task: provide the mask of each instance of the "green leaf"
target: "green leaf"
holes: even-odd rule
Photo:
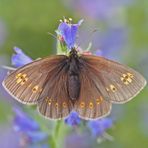
[[[66,44],[65,43],[61,43],[58,39],[57,42],[57,54],[67,54],[68,49],[67,48]]]

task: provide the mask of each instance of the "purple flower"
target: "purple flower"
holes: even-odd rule
[[[95,0],[92,2],[88,0],[80,0],[79,3],[78,7],[77,5],[76,8],[77,9],[84,14],[91,17],[96,18],[102,19],[106,18],[111,14],[113,10],[112,9],[114,8],[114,4],[110,1],[96,0]]]
[[[46,140],[48,135],[45,133],[41,131],[39,124],[25,113],[21,110],[20,109],[15,107],[13,110],[14,110],[15,114],[14,121],[13,119],[14,130],[19,133],[20,133],[20,141],[23,141],[24,143],[29,145],[29,144],[33,145],[31,144],[38,144],[38,143]]]
[[[43,141],[47,138],[47,134],[40,131],[37,131],[33,132],[27,132],[27,136],[30,138],[32,143],[37,143]]]
[[[15,112],[14,123],[14,129],[19,132],[19,131],[23,132],[22,131],[24,132],[33,131],[38,131],[40,129],[38,123],[31,118],[29,117],[23,112],[18,108],[15,107],[13,110]]]
[[[63,0],[66,6],[67,5],[72,10],[78,13],[80,13],[80,16],[84,15],[84,17],[90,17],[96,19],[103,20],[112,19],[115,14],[118,14],[120,9],[118,8],[121,8],[127,5],[130,5],[132,1],[133,0],[92,0],[94,1],[86,0]]]
[[[81,45],[81,49],[88,49],[93,53],[91,54],[96,54],[96,55],[105,57],[111,59],[117,60],[121,60],[121,57],[127,52],[126,49],[123,48],[126,47],[126,46],[128,42],[128,27],[122,26],[116,27],[107,27],[106,30],[99,31],[95,31],[95,32],[93,35],[92,39],[88,38],[90,37],[90,33],[88,31],[88,27],[86,26],[82,27],[82,28],[79,33],[79,44]],[[88,44],[90,44],[91,42],[91,46],[88,48]],[[125,50],[122,50],[123,49]]]
[[[65,123],[71,126],[75,126],[79,124],[80,124],[81,120],[79,117],[77,112],[73,111],[74,112],[71,112],[69,116],[65,119]]]
[[[76,133],[75,129],[72,133],[68,134],[69,135],[65,137],[64,148],[90,148],[94,147],[93,144],[94,140],[93,143],[90,139],[89,135],[88,135],[84,132],[80,134]]]
[[[68,48],[70,49],[74,47],[76,40],[76,36],[78,31],[78,27],[80,26],[83,21],[84,20],[80,20],[77,24],[71,24],[71,22],[66,20],[64,22],[60,23],[59,27],[58,28],[57,34],[60,36],[62,36],[62,40],[63,38]]]
[[[119,50],[123,48],[127,41],[127,34],[126,30],[128,29],[122,28],[109,28],[107,31],[100,35],[99,44],[100,44],[100,48],[102,52],[102,56],[112,59],[113,58],[115,58],[115,55],[118,55],[119,58],[119,54],[120,56],[122,51],[121,50]],[[98,37],[95,39],[98,40]],[[97,52],[96,54],[98,54]],[[117,53],[118,51],[118,54]]]
[[[16,47],[14,47],[14,52],[15,50],[16,54],[13,54],[11,58],[11,62],[13,66],[18,67],[20,67],[33,61],[30,57],[25,54],[20,48]]]
[[[108,118],[101,118],[103,119],[89,121],[88,124],[89,129],[90,129],[93,136],[98,137],[103,135],[103,132],[104,134],[106,130],[112,127],[113,124],[112,119]]]
[[[10,122],[5,122],[5,124],[1,124],[0,127],[0,138],[1,136],[0,141],[0,147],[3,148],[20,148],[19,137],[18,139],[19,135],[19,134],[15,132],[12,128],[11,124],[8,123]],[[12,140],[10,141],[12,142],[8,142],[8,139]]]

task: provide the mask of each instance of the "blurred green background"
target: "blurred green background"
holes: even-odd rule
[[[48,35],[48,31],[54,34],[57,28],[60,20],[64,16],[73,18],[75,23],[82,18],[85,18],[81,28],[82,34],[82,38],[86,31],[99,28],[98,34],[102,34],[113,28],[122,28],[127,33],[123,40],[123,45],[121,39],[121,46],[117,46],[119,49],[108,51],[104,51],[112,54],[112,59],[118,60],[136,69],[144,75],[148,80],[148,8],[148,0],[138,0],[124,1],[120,0],[120,2],[115,0],[102,5],[103,1],[99,0],[101,7],[96,7],[93,9],[98,9],[94,14],[90,14],[94,7],[90,3],[96,3],[96,1],[91,1],[67,0],[30,0],[0,0],[0,65],[11,65],[11,56],[14,52],[12,48],[15,46],[22,48],[25,53],[35,59],[41,57],[56,53],[56,39]],[[113,128],[109,133],[114,139],[113,141],[105,141],[98,145],[96,143],[96,147],[111,148],[129,148],[133,147],[138,148],[148,148],[148,88],[147,86],[135,99],[128,103],[123,105],[113,105],[113,118],[117,118]],[[9,96],[6,93],[1,85],[0,100],[0,122],[1,130],[5,124],[7,132],[6,123],[10,123],[12,116],[12,108],[15,101]],[[100,48],[99,44],[101,45],[101,36],[98,37],[99,43],[98,44],[96,35],[93,43],[97,42],[94,48]],[[1,69],[0,79],[2,80],[6,74],[5,70]],[[107,42],[108,46],[102,45],[104,47],[112,47],[112,42]],[[0,136],[1,138],[6,133],[4,129]],[[114,43],[116,46],[116,39],[119,37],[114,35],[115,39]],[[105,9],[98,14],[99,9]],[[12,141],[8,137],[7,142]],[[83,6],[87,5],[87,9]],[[88,43],[86,43],[85,47],[87,47]],[[50,121],[47,121],[50,125]],[[85,36],[84,40],[86,40]]]

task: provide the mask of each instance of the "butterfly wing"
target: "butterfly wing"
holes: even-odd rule
[[[143,89],[146,84],[146,81],[143,76],[133,69],[126,66],[110,60],[106,59],[105,58],[91,55],[85,56],[86,55],[82,55],[81,58],[82,60],[85,64],[85,70],[86,68],[94,84],[106,100],[110,101],[114,103],[124,103],[130,100],[134,97]]]
[[[22,67],[10,73],[3,82],[3,85],[10,94],[16,99],[21,102],[25,104],[36,104],[38,98],[43,89],[43,85],[45,82],[45,80],[49,72],[53,72],[56,68],[57,67],[53,64],[57,64],[64,59],[64,57],[60,57],[56,56],[58,57],[51,57],[39,60],[37,60]]]
[[[37,60],[22,67],[16,70],[9,75],[7,77],[3,82],[3,85],[5,88],[14,98],[22,103],[27,104],[38,104],[39,106],[39,111],[44,115],[50,118],[55,117],[53,118],[57,118],[62,117],[68,115],[71,109],[70,102],[67,101],[69,100],[66,86],[67,80],[67,76],[64,70],[65,64],[67,57],[63,55],[64,56],[56,55],[57,56],[53,56],[38,60]],[[57,102],[59,101],[59,110],[55,113],[55,109],[54,106],[44,105],[44,103],[49,104],[49,101],[46,101],[47,99],[52,97],[56,99],[57,100],[53,100]],[[54,115],[55,114],[62,110],[62,105],[65,107],[63,113],[59,113],[61,115]],[[45,110],[49,111],[50,114],[46,114]],[[65,103],[66,104],[62,104],[62,101]],[[61,86],[65,86],[62,89]],[[60,87],[61,89],[63,91],[60,91]],[[61,77],[60,79],[58,78]]]
[[[60,119],[69,115],[69,114],[73,108],[73,104],[70,99],[68,94],[68,90],[67,85],[68,81],[67,68],[63,65],[65,67],[58,67],[62,69],[60,69],[56,71],[55,76],[54,73],[52,73],[49,75],[48,75],[47,79],[50,78],[50,81],[46,81],[48,82],[44,84],[44,86],[45,88],[41,94],[40,98],[41,100],[42,101],[38,101],[38,109],[41,114],[48,118],[53,119]]]
[[[103,117],[109,114],[111,110],[111,103],[105,100],[104,96],[103,95],[100,91],[96,86],[89,72],[90,69],[87,69],[84,61],[81,66],[82,66],[80,72],[80,81],[81,85],[79,98],[78,99],[75,103],[74,108],[77,113],[78,111],[79,116],[84,119],[88,120],[89,119],[94,119]]]

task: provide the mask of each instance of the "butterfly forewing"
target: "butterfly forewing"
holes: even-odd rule
[[[19,101],[26,104],[36,104],[38,105],[38,109],[41,114],[48,118],[54,119],[58,119],[64,117],[65,117],[69,114],[72,109],[72,104],[70,99],[69,99],[67,87],[68,76],[66,64],[67,57],[65,56],[60,56],[56,56],[50,57],[36,61],[25,66],[17,70],[12,73],[5,79],[3,83],[5,88],[7,89],[9,93]]]
[[[7,77],[3,82],[3,84],[7,91],[16,99],[21,102],[25,104],[36,104],[39,97],[44,88],[43,87],[46,80],[46,78],[48,75],[48,73],[52,73],[56,68],[65,58],[65,56],[53,56],[55,57],[50,57],[35,61],[24,66],[16,70],[9,75]]]
[[[92,80],[96,86],[100,91],[103,95],[105,99],[114,103],[124,103],[130,100],[140,92],[146,84],[146,81],[141,74],[140,74],[134,70],[128,67],[113,61],[105,59],[106,58],[94,56],[92,55],[88,55],[90,56],[81,56],[81,57],[85,64],[85,66],[90,74]]]

